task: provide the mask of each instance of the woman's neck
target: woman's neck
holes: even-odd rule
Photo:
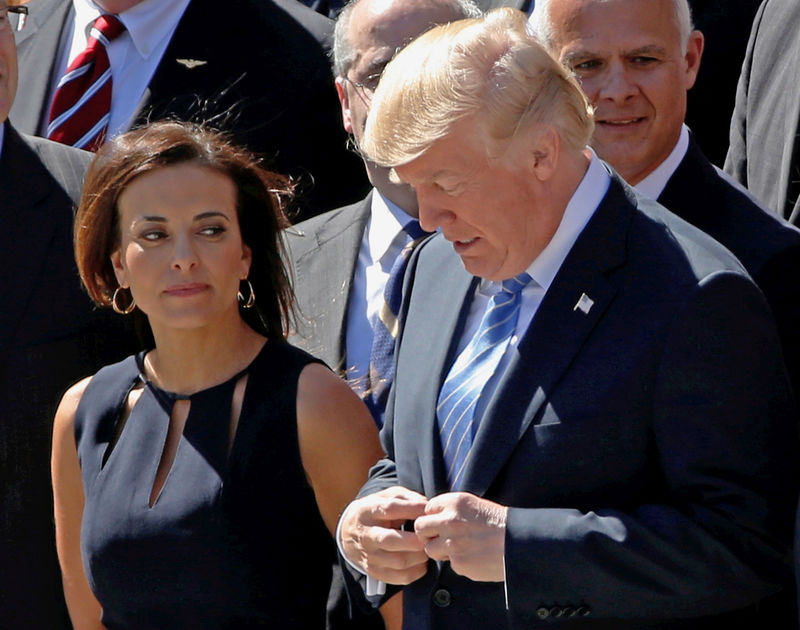
[[[245,369],[257,355],[266,341],[264,337],[253,330],[238,316],[236,321],[226,326],[184,330],[152,328],[157,347],[145,356],[145,371],[148,378],[161,388],[175,393],[189,395],[226,381]]]

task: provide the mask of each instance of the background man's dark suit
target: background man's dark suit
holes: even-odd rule
[[[293,0],[227,0],[224,4],[211,0],[191,0],[144,96],[135,124],[168,117],[210,119],[231,129],[237,141],[275,160],[272,165],[281,172],[301,177],[308,196],[303,203],[304,217],[352,202],[365,194],[368,186],[361,159],[345,149],[346,137],[342,128],[327,53],[331,22]],[[50,108],[46,101],[62,31],[73,10],[71,0],[33,0],[28,4],[30,13],[25,29],[17,37],[20,83],[10,118],[23,133],[37,133]],[[178,58],[207,62],[192,68],[177,62]]]
[[[7,123],[0,165],[0,373],[0,573],[0,627],[50,630],[68,627],[55,551],[49,462],[52,418],[61,396],[70,385],[97,370],[102,365],[120,358],[133,350],[132,338],[122,331],[122,317],[92,307],[80,284],[72,253],[72,203],[77,200],[90,154],[37,138],[22,137]]]
[[[800,148],[798,138],[800,115],[800,3],[795,0],[765,0],[756,16],[739,82],[734,112],[730,132],[730,146],[724,169],[744,185],[765,205],[794,224],[800,224]]]
[[[288,338],[291,343],[322,359],[334,370],[343,375],[346,369],[345,360],[346,317],[351,286],[366,225],[370,215],[372,198],[371,193],[362,201],[304,222],[287,230],[286,235],[289,257],[293,264],[294,286],[298,311],[298,330]]]
[[[505,612],[503,584],[474,582],[432,562],[425,576],[404,589],[405,622],[409,628],[527,628],[546,619],[563,627],[646,628],[645,618],[703,617],[756,602],[773,592],[774,583],[791,583],[789,548],[797,479],[794,415],[772,318],[761,294],[731,255],[714,241],[653,202],[637,197],[617,180],[567,256],[482,417],[464,479],[464,490],[510,507],[504,540],[509,611]],[[389,456],[374,468],[361,496],[398,484],[431,497],[448,491],[434,415],[440,387],[453,359],[477,280],[466,272],[449,243],[438,235],[419,248],[406,277],[412,287],[397,352],[397,369],[382,437]],[[662,622],[658,627],[707,628],[709,619]],[[754,627],[756,611],[734,615],[728,627]],[[553,618],[579,610],[589,616],[568,621]],[[586,310],[575,307],[583,293],[594,302]]]
[[[790,380],[796,395],[800,394],[800,284],[787,279],[800,277],[800,231],[767,212],[743,192],[734,187],[706,158],[694,140],[691,137],[687,153],[658,199],[661,204],[713,237],[732,252],[736,256],[764,293],[775,317]]]

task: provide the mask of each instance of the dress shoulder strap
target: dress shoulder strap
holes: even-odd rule
[[[103,453],[114,436],[116,422],[130,390],[139,379],[139,370],[137,365],[136,356],[132,355],[120,362],[101,368],[91,379],[84,392],[76,411],[74,430],[79,459],[83,461],[89,450],[99,449]]]

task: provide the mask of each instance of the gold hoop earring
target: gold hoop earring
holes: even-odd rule
[[[126,315],[131,313],[135,309],[136,305],[135,301],[131,294],[131,300],[129,305],[125,308],[121,308],[118,303],[118,296],[123,287],[117,287],[114,292],[112,297],[111,304],[112,308],[116,313]]]
[[[246,300],[244,296],[240,290],[237,294],[237,297],[243,309],[249,309],[253,307],[256,301],[255,294],[252,284],[248,279],[243,280],[246,282],[249,288],[249,294]]]

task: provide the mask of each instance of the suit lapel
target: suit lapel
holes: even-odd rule
[[[478,495],[484,495],[544,404],[550,396],[615,296],[616,288],[606,277],[606,273],[625,262],[625,239],[634,209],[617,180],[612,180],[609,192],[575,243],[545,296],[532,322],[514,353],[504,378],[488,403],[476,436],[464,478],[464,489]]]
[[[356,213],[345,211],[317,231],[313,236],[316,240],[315,246],[309,248],[296,262],[295,270],[297,287],[302,287],[304,296],[313,290],[313,297],[306,301],[313,306],[313,312],[300,314],[318,321],[320,325],[316,328],[314,336],[318,339],[321,350],[326,353],[331,367],[343,374],[346,367],[343,363],[345,352],[346,317],[351,288],[365,227],[371,211],[372,192],[363,201],[356,204]],[[299,230],[295,227],[289,230]]]
[[[66,25],[71,24],[74,13],[72,2],[63,0],[32,0],[29,4],[29,16],[24,30],[16,34],[20,79],[16,97],[17,107],[12,107],[9,117],[20,131],[34,135],[38,134],[40,125],[49,114],[48,92],[58,58],[59,44]]]
[[[657,201],[686,221],[707,232],[721,221],[717,214],[720,177],[711,162],[706,158],[690,133],[689,143],[686,154],[668,181]]]
[[[192,0],[186,8],[154,73],[137,106],[134,116],[134,126],[145,124],[150,120],[160,119],[176,111],[181,112],[181,119],[204,120],[202,99],[198,96],[191,102],[177,102],[175,94],[193,94],[197,89],[192,90],[190,86],[201,86],[199,91],[205,95],[208,85],[217,85],[218,67],[228,67],[233,80],[236,65],[227,63],[227,59],[220,59],[219,51],[212,52],[212,47],[218,43],[209,41],[208,15],[214,14],[216,8],[204,0]],[[155,114],[149,110],[155,106]],[[223,14],[222,21],[228,20]]]
[[[4,270],[0,277],[0,340],[0,346],[6,345],[14,336],[24,313],[30,295],[41,273],[46,248],[51,240],[60,217],[48,216],[49,205],[45,202],[53,194],[65,194],[56,188],[56,184],[32,150],[10,125],[6,123],[4,143],[0,160],[0,219],[4,228],[0,231],[0,258]]]

